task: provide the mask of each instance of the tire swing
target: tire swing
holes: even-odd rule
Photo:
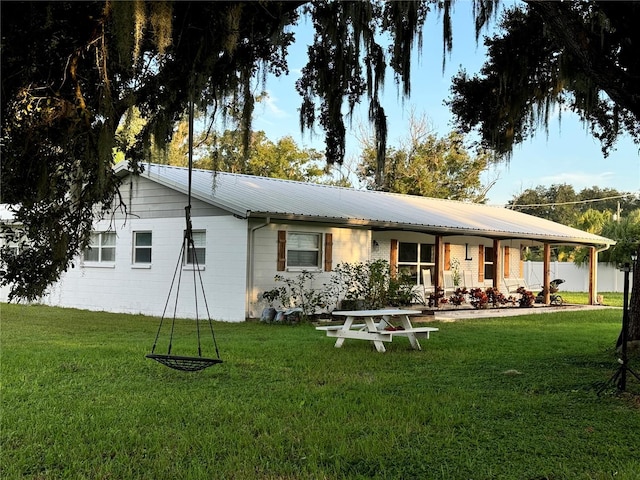
[[[163,312],[151,352],[145,356],[175,370],[192,372],[199,371],[216,364],[222,363],[217,344],[206,298],[204,286],[194,242],[191,218],[191,199],[193,152],[193,100],[189,106],[189,142],[188,175],[188,203],[185,209],[186,228],[184,234],[182,245]],[[188,257],[192,258],[194,263],[193,278],[195,301],[197,344],[197,356],[174,355],[172,351],[180,286],[182,274],[182,263],[186,253]],[[196,281],[196,271],[208,320],[209,329],[216,354],[216,358],[202,357],[202,350],[200,330],[200,321],[198,309],[198,285]],[[167,352],[166,354],[159,354],[155,353],[174,287],[175,284],[175,299]]]

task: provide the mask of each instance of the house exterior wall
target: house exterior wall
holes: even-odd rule
[[[85,309],[127,313],[140,313],[158,316],[162,315],[180,253],[185,226],[184,209],[187,196],[139,177],[131,184],[127,182],[121,190],[130,215],[125,219],[122,211],[116,211],[114,218],[97,222],[94,231],[112,231],[116,233],[115,262],[98,264],[76,259],[74,268],[70,269],[42,300],[44,304]],[[193,201],[192,229],[206,232],[206,261],[200,272],[211,317],[216,320],[241,321],[245,320],[245,302],[247,246],[247,222],[198,201]],[[193,268],[181,264],[178,271],[180,278],[180,297],[177,302],[176,317],[187,318],[206,318],[206,309],[201,295],[198,300],[198,313],[195,304]],[[133,263],[134,232],[152,232],[152,263],[141,265]],[[172,296],[167,316],[172,316],[176,297]],[[199,276],[195,275],[196,285],[200,294]],[[130,187],[133,191],[130,197],[126,192]]]
[[[299,222],[286,224],[258,222],[253,221],[249,226],[250,246],[250,257],[248,277],[249,281],[247,292],[248,318],[259,318],[262,311],[269,304],[261,297],[264,292],[285,284],[275,281],[274,276],[279,275],[285,278],[295,278],[304,270],[314,273],[313,282],[309,284],[309,288],[320,289],[331,279],[333,269],[340,263],[348,263],[363,262],[369,260],[371,251],[371,232],[363,229],[340,228],[328,225]],[[324,236],[331,233],[332,243],[332,271],[325,271],[324,266],[324,260],[326,253],[323,247],[321,267],[316,269],[287,268],[283,271],[277,271],[277,265],[278,231],[310,233],[319,233]]]
[[[458,262],[458,270],[461,276],[463,271],[468,272],[471,277],[473,286],[489,287],[493,285],[493,280],[478,281],[478,273],[480,268],[478,250],[479,245],[486,247],[493,247],[493,240],[481,237],[463,236],[448,237],[444,236],[442,241],[443,245],[448,243],[450,268],[454,268],[455,261]],[[431,244],[435,244],[435,235],[414,232],[394,231],[385,232],[374,232],[372,238],[373,243],[371,256],[372,260],[382,260],[391,261],[390,253],[392,240],[403,242]],[[520,242],[514,241],[503,242],[500,254],[503,262],[503,270],[505,259],[505,247],[509,247],[509,278],[523,277],[523,266],[520,251],[521,247]],[[500,290],[506,291],[503,272],[498,272]]]
[[[130,176],[124,179],[120,189],[121,197],[127,208],[126,212],[119,208],[114,209],[114,219],[125,219],[125,212],[130,217],[155,219],[162,218],[184,218],[186,205],[188,200],[186,195],[145,178]],[[192,197],[191,217],[205,216],[227,216],[229,213]]]

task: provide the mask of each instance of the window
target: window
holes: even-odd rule
[[[200,267],[204,266],[206,262],[206,231],[197,231],[192,231],[194,249],[188,244],[183,261],[184,265],[191,266],[197,265]]]
[[[319,268],[321,257],[321,234],[317,233],[304,233],[288,232],[287,239],[287,246],[286,263],[287,267],[310,268]]]
[[[435,274],[435,249],[433,244],[411,243],[399,242],[398,247],[398,269],[400,273],[407,273],[416,284],[421,284],[422,274],[418,275],[418,273],[425,269],[430,269],[432,279]]]
[[[152,260],[152,232],[134,232],[133,259],[133,264],[150,264]]]
[[[111,263],[115,262],[116,236],[115,232],[92,232],[91,237],[90,246],[83,251],[83,258],[85,262],[106,263]]]
[[[494,277],[494,251],[493,247],[484,247],[484,280],[492,280]]]

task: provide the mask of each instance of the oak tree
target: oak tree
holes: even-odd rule
[[[250,137],[255,86],[269,74],[277,76],[287,72],[287,48],[294,39],[291,29],[302,16],[309,18],[315,30],[314,44],[309,51],[309,60],[297,87],[302,96],[301,127],[312,128],[317,122],[325,131],[327,163],[340,163],[344,157],[345,114],[362,100],[370,102],[370,117],[378,134],[379,152],[384,153],[386,121],[379,94],[388,68],[394,71],[404,95],[409,95],[410,52],[419,37],[428,9],[444,9],[444,18],[448,23],[450,2],[303,2],[264,2],[130,1],[96,0],[86,1],[1,2],[2,95],[1,99],[2,203],[12,205],[21,234],[11,225],[4,225],[5,237],[23,245],[20,249],[6,243],[2,252],[3,266],[2,285],[11,285],[11,297],[35,299],[70,266],[72,260],[89,242],[92,222],[118,203],[118,181],[112,172],[113,150],[119,147],[136,170],[152,152],[152,144],[167,145],[176,123],[192,101],[200,109],[210,108],[216,115],[238,119],[246,152]],[[122,120],[135,106],[145,123],[129,147],[115,134]]]

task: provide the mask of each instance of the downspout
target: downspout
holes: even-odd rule
[[[253,227],[249,230],[249,238],[247,256],[247,282],[245,294],[245,317],[247,317],[249,313],[249,309],[252,300],[250,297],[254,284],[254,263],[253,261],[255,245],[255,232],[260,229],[270,225],[271,222],[270,217],[266,217],[266,222]]]

